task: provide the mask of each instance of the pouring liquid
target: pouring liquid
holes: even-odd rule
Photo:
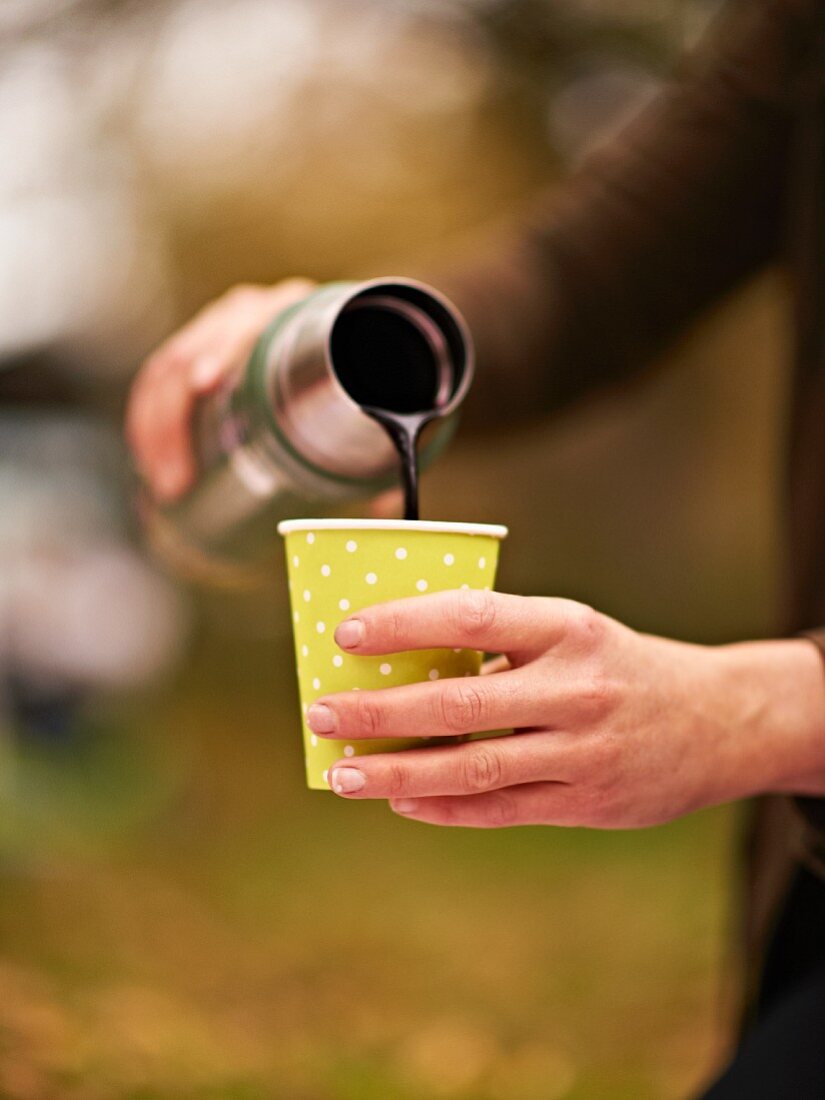
[[[422,429],[435,415],[432,410],[408,414],[396,414],[383,409],[362,407],[364,411],[382,426],[392,441],[399,457],[401,482],[404,495],[404,520],[419,520],[419,476],[418,443]]]
[[[408,308],[404,313],[383,308],[375,302],[345,312],[334,328],[331,351],[337,376],[348,393],[361,407],[363,412],[382,426],[397,452],[404,495],[404,519],[419,520],[419,475],[418,444],[423,427],[441,415],[453,392],[454,378],[445,351],[433,337],[431,327],[418,312]]]

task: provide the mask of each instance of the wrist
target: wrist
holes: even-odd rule
[[[744,794],[781,793],[825,796],[825,671],[820,651],[810,640],[796,639],[741,643],[717,649],[724,672],[729,701],[734,709],[733,719],[742,735],[742,777],[747,788]]]

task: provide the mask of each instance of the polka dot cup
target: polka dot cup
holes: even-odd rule
[[[304,720],[309,705],[323,695],[346,691],[379,689],[413,682],[474,675],[479,673],[482,655],[476,650],[431,649],[372,657],[347,655],[336,646],[333,635],[338,623],[364,607],[389,600],[452,589],[491,589],[494,583],[500,541],[508,534],[505,526],[420,521],[327,519],[284,521],[278,529],[285,539],[308,784],[311,789],[328,790],[327,774],[331,765],[342,757],[401,750],[426,743],[424,739],[356,740],[347,744],[315,737]]]

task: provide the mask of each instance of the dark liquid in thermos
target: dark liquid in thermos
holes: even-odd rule
[[[365,305],[343,313],[336,322],[331,339],[331,355],[337,377],[351,398],[386,430],[398,454],[405,504],[405,520],[419,520],[419,489],[418,440],[424,425],[438,416],[451,397],[453,384],[449,363],[429,338],[427,331],[402,313]]]

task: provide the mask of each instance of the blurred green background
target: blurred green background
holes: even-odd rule
[[[729,1042],[736,968],[728,945],[735,909],[739,812],[725,808],[646,832],[606,834],[556,829],[440,830],[397,819],[382,805],[351,804],[304,789],[284,578],[254,595],[190,592],[145,560],[130,513],[132,486],[118,432],[126,388],[142,356],[197,308],[235,282],[413,273],[459,257],[485,227],[508,219],[649,97],[717,5],[690,0],[4,0],[0,23],[0,579],[0,1095],[14,1099],[282,1098],[286,1100],[652,1100],[685,1097],[708,1077]],[[462,437],[424,481],[425,515],[508,523],[499,587],[581,598],[639,628],[714,643],[770,630],[777,548],[776,462],[785,355],[784,288],[768,274],[680,338],[658,370],[632,391],[501,441]]]

